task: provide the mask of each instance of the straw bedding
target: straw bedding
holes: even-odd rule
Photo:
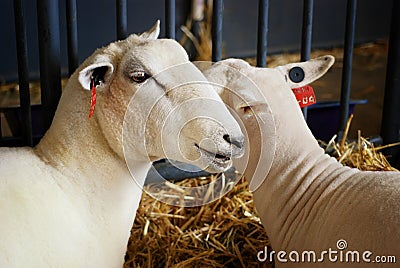
[[[270,267],[267,263],[263,265],[257,261],[257,252],[270,244],[258,217],[253,204],[252,194],[248,190],[248,184],[242,179],[227,195],[209,204],[198,207],[180,207],[168,205],[156,200],[144,192],[132,231],[127,253],[125,267]],[[187,179],[178,183],[178,185],[192,187],[197,186],[210,178],[198,178],[196,179]]]

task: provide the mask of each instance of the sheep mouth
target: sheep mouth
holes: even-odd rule
[[[202,148],[197,144],[195,144],[195,146],[200,153],[202,158],[205,159],[208,164],[206,171],[213,173],[226,171],[228,169],[232,166],[232,160],[230,156],[230,154],[222,154],[221,152],[217,153],[214,153]]]

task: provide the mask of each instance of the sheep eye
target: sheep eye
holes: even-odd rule
[[[141,83],[148,79],[150,77],[145,71],[141,70],[139,71],[134,71],[130,76],[131,80],[137,83]]]

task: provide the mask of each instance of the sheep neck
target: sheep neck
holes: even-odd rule
[[[271,169],[261,186],[254,193],[255,205],[259,211],[266,229],[271,240],[272,246],[277,249],[286,247],[291,241],[293,232],[297,229],[301,229],[311,210],[315,209],[315,203],[327,196],[340,182],[349,178],[355,171],[343,166],[334,159],[325,154],[323,149],[319,146],[305,122],[300,111],[290,99],[286,104],[282,103],[275,107],[271,103],[276,129],[276,150]]]
[[[88,119],[88,100],[86,92],[66,88],[61,99],[52,125],[35,149],[37,155],[51,166],[55,181],[63,190],[77,209],[83,209],[82,215],[90,216],[88,224],[95,224],[101,231],[110,235],[110,239],[115,241],[116,247],[122,247],[120,251],[124,252],[139,203],[146,175],[151,166],[151,162],[141,161],[133,159],[130,166],[134,167],[135,182],[133,179],[124,160],[112,150],[101,131],[95,117]]]
[[[127,176],[129,173],[124,159],[111,148],[101,130],[96,117],[88,118],[88,114],[89,110],[75,111],[76,107],[83,107],[88,108],[87,99],[75,91],[74,97],[68,96],[63,96],[71,94],[65,93],[62,97],[52,125],[34,151],[46,162],[48,162],[62,173],[67,170],[80,177],[84,177],[86,180],[91,177],[96,177],[113,178],[117,176]],[[151,162],[132,158],[129,160],[134,162],[131,166],[135,167],[135,172],[138,176],[137,180],[142,184],[145,178]],[[71,103],[70,99],[74,100],[74,104]]]

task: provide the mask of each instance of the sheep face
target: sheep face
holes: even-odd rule
[[[250,189],[255,190],[261,185],[273,164],[274,159],[285,160],[285,156],[276,157],[276,153],[291,151],[293,144],[304,145],[297,142],[297,135],[293,134],[300,129],[307,129],[302,113],[294,95],[292,89],[304,86],[314,81],[326,73],[335,60],[332,56],[325,56],[305,62],[288,64],[274,68],[258,68],[250,66],[247,62],[237,59],[229,59],[219,62],[208,68],[202,67],[204,75],[212,82],[220,85],[219,93],[223,100],[235,113],[246,135],[246,153],[243,158],[239,159],[235,165],[250,181]],[[293,75],[293,70],[300,72]],[[279,147],[279,152],[274,149]]]
[[[232,162],[231,158],[238,157],[243,154],[243,144],[244,138],[239,126],[233,118],[218,95],[213,89],[200,71],[190,62],[184,49],[175,41],[166,39],[158,39],[159,27],[158,22],[152,29],[140,35],[132,35],[125,40],[114,43],[103,49],[96,52],[87,62],[79,74],[79,80],[83,88],[89,89],[93,79],[98,76],[100,83],[97,87],[97,106],[92,119],[97,121],[109,145],[119,156],[138,161],[154,161],[161,158],[168,158],[196,165],[211,172],[220,172],[230,167]]]

